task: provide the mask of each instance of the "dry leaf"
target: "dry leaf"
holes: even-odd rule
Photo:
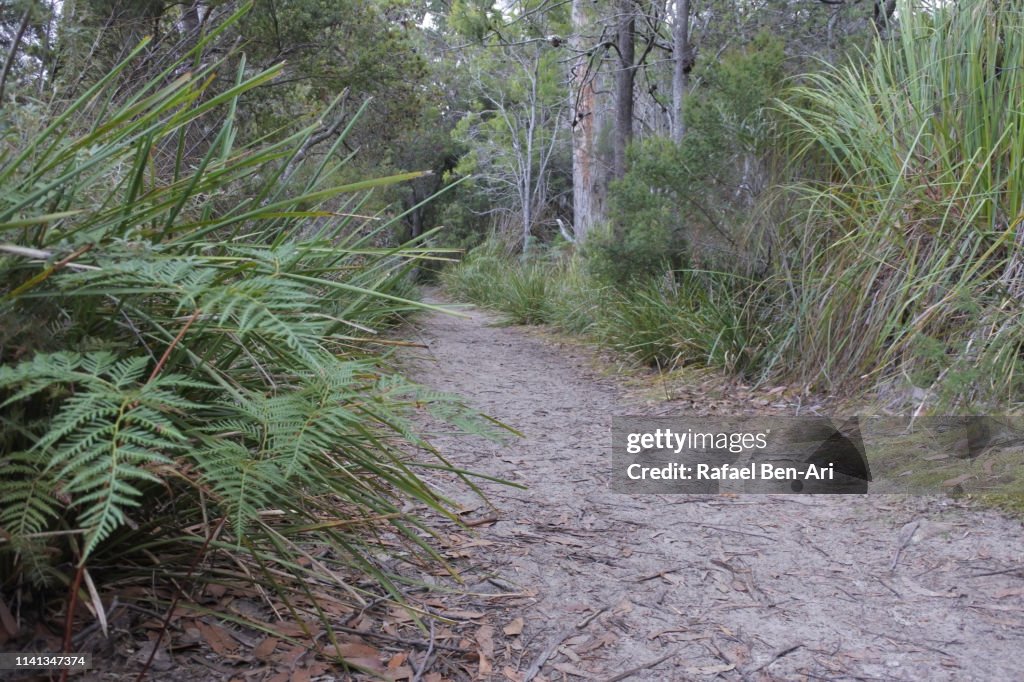
[[[307,653],[307,649],[300,645],[294,645],[289,649],[274,658],[279,662],[294,667],[301,658]]]
[[[493,658],[494,650],[494,646],[493,637],[495,632],[493,627],[488,625],[483,625],[477,631],[475,637],[477,644],[482,655],[488,658]]]
[[[197,621],[197,625],[206,643],[218,654],[222,656],[226,656],[233,655],[237,648],[237,643],[222,627],[206,623],[202,621]]]
[[[523,682],[524,677],[523,673],[515,670],[507,666],[503,668],[502,673],[510,682]]]
[[[563,645],[557,650],[568,658],[574,663],[579,663],[581,660],[580,656],[577,655],[575,651],[568,647]]]
[[[205,594],[215,599],[218,599],[223,596],[227,591],[227,587],[221,584],[213,583],[208,583],[205,590]]]
[[[524,623],[524,619],[520,617],[517,617],[503,628],[504,635],[513,636],[520,635],[523,631]]]
[[[577,654],[586,654],[604,646],[612,646],[618,639],[615,634],[606,631],[583,646],[576,647]]]
[[[297,637],[304,636],[305,634],[300,624],[292,622],[282,622],[274,625],[271,629],[286,637]]]
[[[449,618],[456,619],[478,619],[484,617],[485,613],[477,611],[466,611],[455,610],[451,611],[445,611],[444,615]]]
[[[392,624],[413,622],[414,618],[407,610],[397,607],[393,607],[388,610],[387,618],[387,622]]]
[[[267,637],[254,648],[253,655],[258,659],[264,661],[268,660],[280,641],[278,639],[271,637]]]
[[[566,674],[578,677],[588,678],[592,677],[592,673],[584,671],[568,663],[556,663],[551,666],[557,670]]]
[[[410,679],[414,676],[414,672],[412,668],[408,666],[402,666],[392,669],[388,669],[387,675],[389,679],[394,681]]]
[[[322,652],[325,656],[332,658],[340,657],[346,660],[357,658],[362,658],[378,660],[380,656],[379,650],[362,642],[340,642],[337,647],[330,645],[323,647]]]
[[[376,658],[354,657],[350,658],[346,657],[345,661],[349,665],[374,672],[382,675],[387,672],[383,664]]]
[[[478,651],[479,663],[478,676],[477,674],[478,679],[483,679],[491,675],[493,669],[491,663],[482,651]]]

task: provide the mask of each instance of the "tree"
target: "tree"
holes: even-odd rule
[[[636,16],[632,0],[620,0],[617,34],[617,42],[618,64],[615,73],[615,133],[613,143],[613,178],[620,179],[625,175],[627,162],[626,155],[627,148],[633,137],[634,89],[635,63],[634,65],[635,27]]]
[[[479,172],[484,175],[478,186],[490,196],[493,211],[517,217],[521,233],[523,254],[527,255],[532,232],[548,201],[551,173],[564,148],[563,133],[565,102],[558,77],[557,56],[545,43],[535,41],[525,45],[502,48],[497,60],[482,51],[472,62],[473,86],[478,105],[459,124],[457,131],[470,150],[458,168],[464,173]]]
[[[590,44],[591,39],[588,35],[592,21],[590,3],[586,0],[573,0],[571,13],[572,21],[572,33],[569,43],[573,56],[570,69],[569,92],[571,119],[572,151],[573,227],[575,240],[584,241],[594,225],[604,213],[605,186],[604,170],[598,159],[597,140],[602,123],[596,84],[599,74],[599,56],[601,47]]]
[[[674,142],[678,145],[685,134],[686,126],[684,115],[684,100],[689,84],[689,74],[693,66],[693,52],[691,47],[689,26],[690,20],[690,0],[675,0],[675,14],[673,20],[673,35],[672,126],[671,135]]]

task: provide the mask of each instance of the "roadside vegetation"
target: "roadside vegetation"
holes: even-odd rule
[[[901,4],[899,30],[862,53],[786,77],[779,41],[764,37],[725,55],[706,75],[707,85],[685,109],[690,127],[679,145],[658,137],[633,143],[630,170],[609,188],[608,219],[581,244],[556,239],[544,255],[523,258],[500,230],[442,277],[454,295],[498,308],[516,323],[546,323],[585,336],[649,365],[665,368],[694,363],[720,368],[749,380],[791,383],[810,391],[867,400],[891,410],[978,412],[1019,410],[1022,394],[1024,245],[1022,224],[1024,120],[1020,106],[1024,34],[1018,9],[974,2],[923,12]],[[748,191],[756,174],[760,190]]]
[[[396,607],[424,637],[421,676],[435,644],[428,605],[406,599],[451,568],[436,547],[438,523],[460,522],[453,486],[477,492],[472,474],[449,465],[415,426],[425,420],[493,438],[501,428],[451,396],[414,385],[394,369],[404,319],[431,306],[417,301],[417,284],[437,277],[454,297],[500,310],[510,324],[549,324],[655,368],[709,367],[749,382],[863,402],[899,414],[1020,412],[1024,384],[1024,1],[740,3],[723,0],[467,0],[415,3],[398,0],[295,0],[285,3],[232,0],[15,0],[0,4],[0,640],[16,646],[41,632],[66,652],[107,631],[114,606],[157,619],[148,665],[183,610],[242,625],[335,662],[356,658],[336,638],[340,613],[357,621],[374,606]],[[238,593],[259,603],[260,613],[227,608]],[[380,668],[377,653],[351,667]]]
[[[415,302],[409,271],[432,256],[420,245],[430,232],[396,247],[386,238],[402,214],[374,211],[371,191],[420,178],[419,171],[351,181],[341,134],[329,139],[325,153],[310,154],[322,121],[259,137],[243,132],[240,119],[245,99],[281,75],[282,65],[253,70],[241,53],[225,50],[219,59],[201,60],[248,15],[244,6],[211,26],[188,51],[163,54],[144,38],[100,79],[66,100],[9,102],[0,133],[0,501],[0,596],[6,641],[34,633],[38,625],[62,633],[64,651],[83,651],[79,633],[103,630],[117,602],[143,604],[164,619],[161,634],[182,611],[209,612],[201,596],[212,586],[260,596],[262,603],[307,631],[289,637],[340,661],[349,656],[335,646],[338,608],[362,608],[380,598],[402,604],[405,579],[388,557],[400,554],[409,565],[447,566],[432,544],[426,516],[455,518],[451,503],[419,474],[443,469],[473,487],[466,474],[452,470],[418,433],[410,418],[426,412],[461,429],[491,434],[490,424],[449,396],[414,385],[389,368],[396,341],[387,331],[424,304]],[[270,624],[220,605],[212,612],[270,634]],[[322,115],[329,121],[343,104],[341,96]]]

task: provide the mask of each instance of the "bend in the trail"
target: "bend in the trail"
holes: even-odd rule
[[[642,410],[612,380],[596,375],[590,355],[578,347],[554,343],[527,329],[497,326],[489,314],[470,308],[466,319],[431,313],[417,320],[418,333],[429,348],[408,362],[414,379],[433,388],[460,394],[472,405],[521,431],[525,437],[500,445],[474,438],[441,434],[432,440],[456,465],[522,483],[526,491],[489,484],[485,489],[500,513],[497,523],[475,529],[489,545],[479,554],[491,575],[474,589],[497,585],[529,595],[506,606],[500,622],[523,617],[523,632],[507,637],[489,664],[494,679],[609,679],[633,669],[630,680],[745,679],[1024,680],[1024,542],[1020,524],[992,512],[965,509],[949,500],[882,496],[625,496],[608,490],[610,417]]]

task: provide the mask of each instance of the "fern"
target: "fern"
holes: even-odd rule
[[[393,219],[361,223],[358,210],[337,210],[340,195],[418,177],[412,173],[347,185],[284,186],[277,183],[317,130],[312,126],[278,139],[239,145],[230,110],[239,96],[268,81],[279,69],[267,70],[216,93],[215,63],[168,83],[158,78],[119,104],[126,61],[105,81],[62,109],[46,113],[42,133],[12,129],[23,147],[0,157],[0,393],[0,525],[0,562],[15,580],[0,579],[0,590],[17,589],[22,577],[68,585],[67,565],[102,562],[109,580],[133,575],[151,584],[154,571],[180,579],[174,556],[194,556],[195,539],[222,518],[230,522],[210,546],[235,549],[235,559],[285,567],[303,585],[306,571],[287,549],[307,541],[324,543],[387,586],[372,536],[356,525],[331,525],[338,516],[369,519],[385,515],[415,551],[426,551],[418,519],[401,514],[407,499],[445,513],[442,498],[412,472],[403,444],[426,446],[407,414],[424,404],[437,403],[439,415],[480,427],[458,402],[385,377],[382,354],[351,336],[353,328],[368,335],[418,306],[408,299],[407,268],[429,256],[419,247],[373,248]],[[198,165],[178,152],[174,177],[164,177],[153,162],[155,150],[175,150],[187,126],[216,123],[221,133]],[[178,65],[205,63],[214,29]],[[350,172],[334,166],[329,153],[309,177],[343,177]],[[270,531],[261,511],[279,509],[282,522]],[[148,550],[167,547],[155,568]],[[304,238],[314,220],[316,239]]]
[[[7,455],[0,460],[0,526],[10,538],[23,538],[40,533],[54,520],[59,517],[61,509],[53,494],[57,486],[57,479],[52,473],[43,471],[33,453],[18,452]]]
[[[6,528],[11,521],[16,534],[39,533],[49,518],[57,516],[57,509],[45,499],[56,494],[71,501],[66,506],[74,512],[85,537],[80,561],[84,562],[100,542],[126,521],[126,509],[137,506],[140,495],[139,482],[159,482],[151,467],[172,464],[172,455],[185,449],[186,439],[177,427],[173,414],[199,406],[176,393],[174,389],[205,387],[200,383],[173,374],[144,381],[149,359],[144,357],[118,358],[111,353],[76,354],[72,353],[38,354],[31,361],[0,369],[0,389],[14,389],[13,395],[4,402],[5,406],[50,388],[61,387],[66,395],[45,433],[29,449],[5,467],[4,504],[0,516]],[[19,515],[17,506],[25,506]]]

